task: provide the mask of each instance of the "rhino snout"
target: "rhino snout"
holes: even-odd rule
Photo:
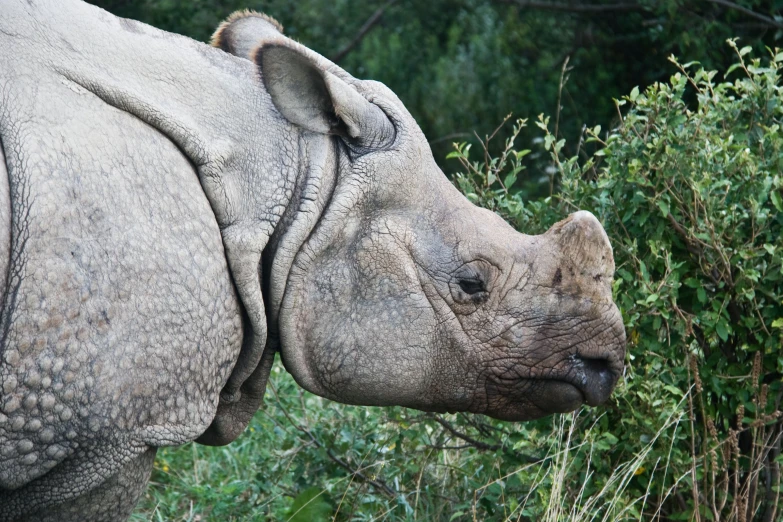
[[[605,403],[622,375],[625,355],[625,331],[621,315],[612,298],[612,282],[615,268],[612,249],[607,235],[600,223],[590,212],[580,211],[557,223],[541,236],[527,237],[519,251],[533,253],[528,280],[511,291],[502,293],[503,298],[499,304],[500,323],[508,325],[500,336],[506,343],[497,353],[508,363],[505,367],[489,362],[495,373],[486,380],[486,413],[495,417],[511,420],[524,420],[550,413],[573,411],[583,404],[595,406]],[[498,337],[490,337],[496,347]]]

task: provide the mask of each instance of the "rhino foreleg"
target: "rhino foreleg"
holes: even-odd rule
[[[129,517],[145,488],[151,472],[157,448],[127,442],[113,441],[79,450],[47,474],[17,489],[9,490],[0,489],[0,522],[21,521],[31,522],[52,521],[63,522],[88,521],[122,521]],[[87,458],[94,459],[88,464],[84,465]],[[90,473],[84,473],[86,467]]]
[[[31,514],[20,520],[24,522],[72,522],[88,520],[93,521],[119,521],[126,520],[131,514],[136,504],[144,491],[152,469],[157,449],[151,447],[130,461],[113,476],[95,488],[88,491],[82,495],[43,511]]]

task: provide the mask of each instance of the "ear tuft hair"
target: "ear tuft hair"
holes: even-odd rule
[[[228,41],[227,34],[228,29],[237,21],[250,17],[259,18],[268,23],[281,34],[284,32],[284,27],[274,18],[265,14],[248,9],[234,11],[230,16],[220,24],[211,39],[210,44],[215,47],[227,50]]]

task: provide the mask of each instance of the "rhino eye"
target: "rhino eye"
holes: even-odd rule
[[[461,278],[458,280],[458,284],[462,291],[469,295],[474,295],[486,291],[484,283],[481,279],[477,278]]]
[[[489,263],[481,259],[475,259],[463,264],[455,270],[449,283],[449,287],[452,298],[455,304],[462,305],[468,305],[474,307],[485,302],[489,297],[489,292],[488,288],[492,280],[493,266]]]

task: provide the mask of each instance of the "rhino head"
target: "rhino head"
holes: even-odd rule
[[[584,403],[595,406],[607,400],[623,369],[625,334],[620,314],[612,299],[613,254],[606,233],[592,213],[575,212],[540,236],[520,234],[494,213],[474,206],[449,182],[435,162],[425,136],[397,96],[380,82],[357,80],[321,56],[278,35],[279,26],[265,17],[247,13],[233,17],[216,33],[214,45],[253,60],[279,115],[298,129],[302,148],[300,169],[306,179],[298,184],[299,206],[287,213],[264,251],[264,294],[272,337],[279,342],[283,363],[299,384],[311,392],[340,402],[364,405],[401,405],[428,411],[468,411],[508,420],[525,420],[575,409]]]

